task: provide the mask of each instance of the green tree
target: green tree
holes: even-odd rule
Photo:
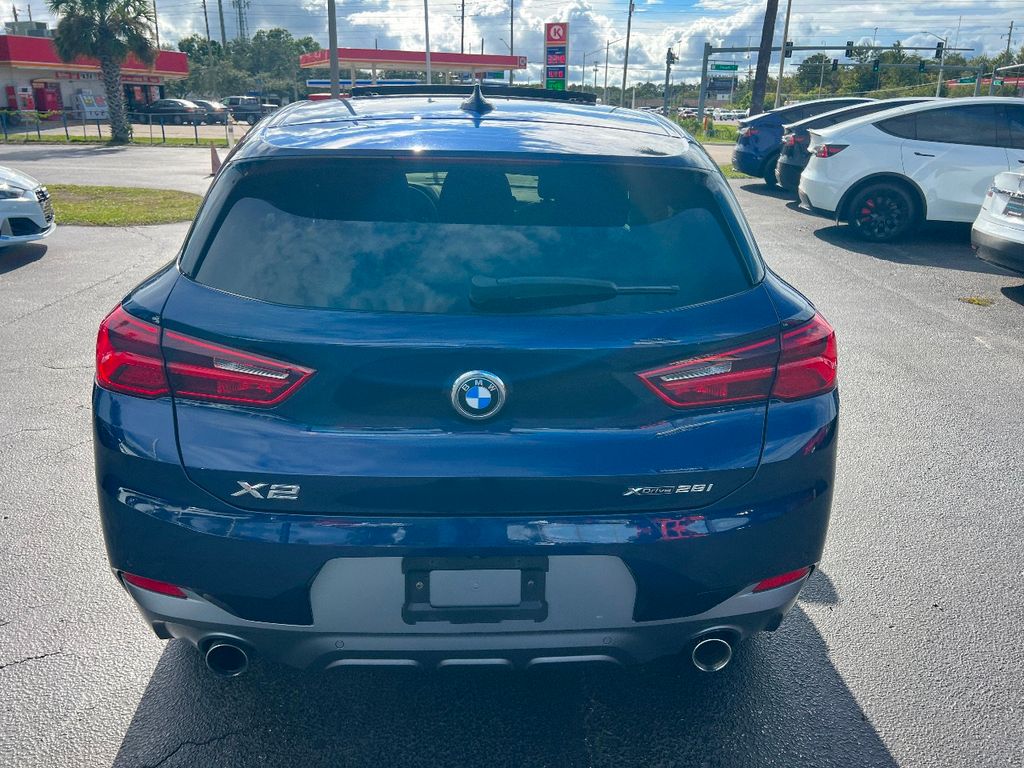
[[[823,79],[827,80],[831,72],[831,59],[827,54],[819,52],[807,57],[798,65],[796,77],[798,90],[805,92],[817,91],[818,85]]]
[[[113,142],[128,142],[131,137],[131,127],[127,117],[121,75],[121,66],[130,53],[147,65],[154,62],[158,52],[153,41],[154,15],[148,0],[47,0],[50,11],[61,18],[55,31],[54,42],[57,53],[63,61],[70,62],[79,57],[91,57],[99,61],[110,118],[112,138]]]

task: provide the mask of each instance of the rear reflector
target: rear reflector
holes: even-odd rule
[[[102,322],[99,329],[96,352],[96,379],[99,386],[112,391],[148,398],[156,398],[169,394],[169,386],[165,375],[160,348],[160,329],[156,326],[142,321],[129,314],[119,305]]]
[[[799,569],[778,575],[762,580],[754,587],[753,592],[761,592],[781,587],[795,582],[805,577],[810,571],[810,567],[804,567]]]
[[[177,598],[186,598],[186,593],[179,587],[173,584],[125,572],[122,572],[122,578],[127,582],[137,587],[153,592]]]
[[[96,378],[99,386],[112,391],[148,398],[156,398],[172,394],[181,398],[264,407],[277,405],[291,395],[315,372],[311,369],[209,343],[172,331],[164,331],[161,344],[161,328],[133,317],[119,306],[101,322],[97,341],[96,360]]]
[[[699,407],[761,401],[771,396],[784,400],[796,400],[828,392],[835,387],[837,375],[837,357],[834,331],[824,318],[817,314],[806,322],[781,334],[781,347],[774,337],[713,355],[686,360],[637,374],[643,383],[668,404],[674,407]]]

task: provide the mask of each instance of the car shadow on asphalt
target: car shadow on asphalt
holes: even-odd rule
[[[740,184],[740,188],[744,191],[749,193],[767,197],[790,201],[795,201],[796,197],[794,194],[778,186],[770,186],[763,181],[751,178],[749,181],[745,180]]]
[[[0,248],[0,276],[41,259],[47,251],[47,245],[40,243],[24,243]]]
[[[1023,306],[1024,306],[1024,284],[1021,285],[1001,288],[1002,294],[1009,299]]]
[[[884,768],[897,765],[831,662],[824,641],[802,608],[796,607],[776,633],[759,635],[739,650],[733,663],[720,674],[701,673],[676,658],[626,670],[565,668],[525,673],[463,668],[429,672],[351,669],[315,675],[259,663],[241,679],[217,680],[204,669],[195,650],[183,641],[171,641],[156,667],[114,761],[115,768],[206,766],[439,766],[556,766],[563,768],[582,766],[829,766]],[[826,576],[818,571],[807,586],[807,603],[835,603],[838,599]]]
[[[891,243],[873,243],[862,240],[848,225],[837,225],[821,227],[813,232],[815,237],[834,246],[882,260],[897,263],[990,274],[1006,274],[1006,272],[977,258],[971,247],[971,224],[928,222],[911,236],[903,240]]]
[[[27,142],[13,142],[6,144],[0,150],[0,160],[6,160],[19,163],[37,160],[53,160],[55,155],[54,147],[60,153],[60,159],[69,159],[83,156],[114,155],[121,154],[132,149],[136,145],[90,143],[68,144],[53,142],[44,143],[38,148],[34,146],[30,149],[25,148],[29,145],[35,145],[34,141]],[[5,150],[9,147],[20,147],[13,152]]]

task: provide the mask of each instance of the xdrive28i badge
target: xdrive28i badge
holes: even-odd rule
[[[506,387],[499,377],[489,372],[476,370],[464,373],[455,380],[451,392],[451,403],[459,414],[467,418],[477,420],[492,417],[503,407],[506,397]]]

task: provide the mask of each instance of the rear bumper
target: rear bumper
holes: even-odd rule
[[[979,218],[972,228],[971,240],[979,258],[983,260],[1014,272],[1024,274],[1024,233],[1019,229],[1003,226],[993,221]]]
[[[493,666],[522,668],[580,662],[599,662],[628,665],[682,652],[699,637],[710,633],[731,635],[736,643],[761,630],[776,628],[793,605],[805,580],[763,593],[752,593],[748,588],[697,616],[653,622],[633,622],[621,610],[629,607],[617,578],[622,565],[613,558],[569,556],[552,558],[548,589],[553,608],[548,618],[540,622],[520,621],[467,625],[429,623],[402,627],[397,608],[402,602],[399,560],[392,558],[362,559],[329,562],[312,586],[315,623],[309,626],[286,626],[240,619],[192,592],[184,599],[165,596],[126,585],[144,616],[160,637],[184,639],[201,649],[223,640],[244,647],[250,654],[301,669],[323,670],[340,666],[404,666],[408,667]],[[373,577],[348,582],[338,574],[370,573]],[[598,584],[584,583],[583,574],[598,576]],[[397,578],[381,578],[388,571]]]
[[[801,176],[804,166],[796,163],[786,162],[781,157],[776,166],[776,176],[779,186],[790,192],[797,193],[799,188]]]
[[[801,207],[831,218],[837,218],[837,209],[842,195],[833,184],[815,179],[808,176],[807,168],[799,175],[798,188],[798,194]]]
[[[769,409],[763,455],[754,479],[713,505],[683,511],[645,510],[641,499],[636,510],[575,515],[402,516],[334,516],[241,510],[216,499],[189,481],[179,462],[170,402],[132,398],[97,390],[94,400],[95,449],[100,512],[111,568],[183,586],[189,598],[170,598],[128,587],[157,634],[202,644],[216,636],[231,636],[263,656],[301,667],[325,667],[345,660],[396,659],[435,665],[451,659],[500,658],[500,663],[526,666],[551,657],[604,656],[627,664],[677,652],[701,632],[722,628],[741,638],[762,629],[775,627],[794,601],[800,585],[754,595],[749,591],[759,580],[819,562],[830,514],[837,436],[838,395],[833,393],[798,402],[773,404]],[[518,619],[489,624],[405,623],[402,560],[409,557],[468,557],[543,557],[549,564],[548,613],[539,621]]]
[[[762,177],[766,169],[765,167],[767,158],[746,146],[736,145],[732,155],[732,164],[735,169],[750,176],[758,177]]]

